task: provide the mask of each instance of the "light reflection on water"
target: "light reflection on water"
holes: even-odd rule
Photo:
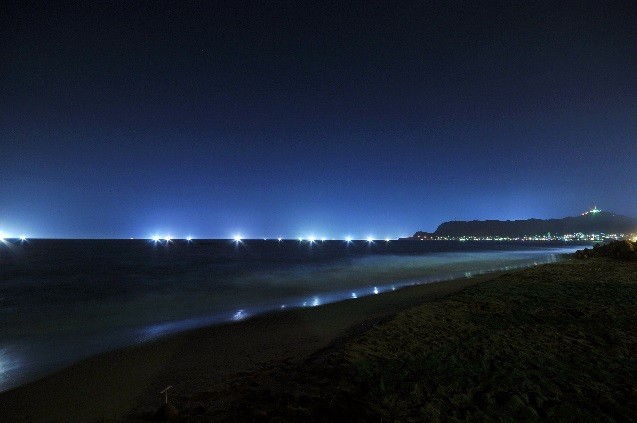
[[[23,366],[22,361],[17,354],[14,347],[5,346],[0,348],[0,392],[13,386],[13,381],[20,378],[20,370]]]
[[[284,304],[278,306],[274,304],[251,308],[247,307],[225,314],[221,313],[216,315],[157,324],[145,327],[140,330],[141,335],[137,337],[137,342],[145,342],[158,337],[199,327],[231,321],[238,321],[270,311],[281,310],[292,308],[314,307],[346,300],[352,300],[371,295],[384,293],[409,286],[419,285],[461,278],[470,278],[486,274],[512,270],[534,266],[539,264],[556,262],[560,253],[547,254],[543,260],[528,261],[515,265],[511,265],[444,274],[400,281],[385,285],[368,287],[354,292],[348,291],[323,292],[310,298],[293,298]]]
[[[233,320],[237,321],[242,320],[248,317],[250,315],[243,310],[238,310],[233,316]]]
[[[305,307],[315,307],[339,301],[350,300],[391,291],[404,287],[460,278],[470,278],[478,275],[557,261],[559,254],[572,252],[574,248],[552,249],[516,251],[449,252],[408,255],[361,256],[324,262],[268,264],[246,267],[226,265],[217,268],[201,266],[193,270],[186,266],[169,276],[152,279],[140,279],[135,272],[122,282],[91,286],[66,281],[58,285],[19,279],[7,279],[0,287],[3,300],[13,294],[22,296],[0,304],[1,316],[14,319],[0,329],[0,392],[90,355],[132,344],[148,342],[162,336],[209,325],[243,320],[263,313]],[[69,295],[84,289],[93,289],[88,298],[79,294],[76,302],[63,303]],[[30,316],[28,321],[20,316]]]

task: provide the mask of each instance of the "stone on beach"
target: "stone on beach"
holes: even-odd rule
[[[154,420],[161,421],[166,421],[177,418],[179,415],[179,413],[175,406],[171,404],[163,404],[157,411],[154,416]]]
[[[622,240],[618,241],[614,241],[604,245],[596,244],[592,249],[586,248],[582,250],[577,250],[575,254],[576,258],[583,259],[594,257],[610,257],[628,260],[637,260],[637,246],[635,243],[628,240]]]

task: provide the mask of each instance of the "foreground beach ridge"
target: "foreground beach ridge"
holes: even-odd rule
[[[349,302],[264,316],[240,323],[190,332],[148,345],[125,349],[84,361],[44,379],[0,395],[0,407],[11,421],[93,421],[104,419],[143,421],[154,418],[164,398],[158,392],[172,384],[170,401],[183,421],[293,421],[382,420],[496,418],[604,418],[626,422],[637,414],[637,397],[633,381],[637,379],[637,366],[631,358],[637,356],[637,336],[631,326],[637,311],[637,263],[601,258],[569,260],[505,274],[424,285]]]

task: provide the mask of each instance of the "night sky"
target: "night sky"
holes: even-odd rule
[[[444,220],[551,218],[575,215],[593,207],[637,217],[637,3],[633,1],[425,2],[234,2],[131,1],[4,3],[0,8],[0,229],[5,235],[43,237],[145,237],[161,235],[229,238],[239,233],[246,237],[396,237],[433,229]]]

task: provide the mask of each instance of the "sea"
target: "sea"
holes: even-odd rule
[[[582,246],[568,243],[424,241],[413,240],[351,241],[245,240],[238,242],[231,240],[68,240],[33,239],[29,240],[3,240],[0,244],[0,392],[22,385],[88,357],[119,348],[152,341],[160,337],[200,327],[247,319],[259,314],[303,307],[316,307],[336,301],[354,301],[364,296],[380,294],[410,286],[521,268],[558,261]]]

